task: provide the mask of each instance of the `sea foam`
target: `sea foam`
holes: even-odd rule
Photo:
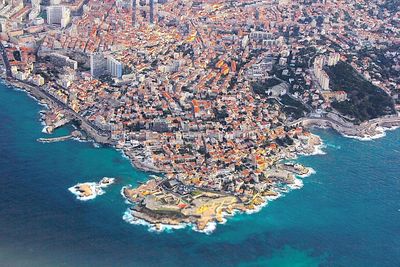
[[[50,134],[49,133],[47,129],[50,127],[48,126],[44,126],[42,130],[42,133]]]
[[[302,188],[304,185],[302,180],[297,178],[296,179],[295,177],[294,182],[293,184],[289,184],[288,187],[293,190]]]
[[[208,235],[212,234],[216,229],[217,223],[214,221],[210,222],[208,222],[205,227],[204,229],[200,230],[198,229],[196,225],[192,225],[192,230],[195,230],[193,231],[204,233]]]
[[[392,131],[398,129],[400,126],[395,126],[391,127],[379,127],[375,128],[380,132],[376,134],[371,136],[372,135],[369,135],[362,137],[357,136],[343,135],[345,137],[354,139],[362,141],[370,141],[381,138],[386,136],[386,131]]]
[[[275,188],[277,195],[275,196],[269,196],[263,197],[264,202],[260,205],[255,206],[255,208],[251,210],[247,210],[243,212],[239,210],[234,210],[230,213],[222,212],[222,216],[223,218],[221,222],[216,221],[212,221],[207,223],[205,229],[199,230],[196,224],[190,223],[183,223],[176,225],[161,224],[157,224],[158,226],[157,228],[155,224],[146,221],[142,219],[137,218],[132,215],[129,207],[125,212],[123,216],[123,220],[130,224],[146,226],[149,232],[171,232],[175,230],[183,229],[190,226],[192,230],[209,235],[215,231],[218,224],[226,224],[229,217],[232,217],[239,213],[240,214],[252,214],[260,212],[271,201],[273,201],[283,196],[292,190],[300,189],[303,185],[303,180],[296,178],[295,179],[293,184],[284,186],[279,188]],[[316,172],[311,168],[311,170],[309,175]],[[121,190],[121,195],[124,196],[123,191],[124,187]],[[125,198],[127,204],[133,204],[131,203]]]
[[[305,178],[310,176],[314,174],[316,174],[316,172],[313,168],[309,167],[307,167],[308,171],[306,174],[299,175],[295,175],[300,178]]]
[[[85,201],[94,199],[98,196],[104,194],[106,192],[101,188],[105,188],[107,187],[115,182],[115,178],[111,178],[105,177],[102,180],[106,178],[109,180],[108,184],[101,183],[101,180],[99,183],[93,182],[79,183],[67,189],[75,195],[78,200]],[[92,193],[92,195],[88,196],[82,196],[80,191],[76,188],[82,185],[87,185],[89,186]]]
[[[75,195],[78,200],[85,201],[89,200],[94,199],[99,195],[101,195],[105,193],[95,182],[90,182],[86,183],[79,183],[67,189]],[[81,194],[77,189],[76,187],[82,185],[82,184],[86,184],[89,185],[90,188],[93,193],[92,195],[88,196],[81,196]]]
[[[176,230],[185,228],[189,225],[185,223],[184,223],[176,225],[160,224],[158,229],[155,224],[150,223],[142,219],[137,218],[132,215],[130,209],[127,209],[124,214],[123,216],[123,220],[131,224],[136,225],[140,225],[145,226],[147,227],[149,232],[172,232],[172,230]]]
[[[313,152],[308,155],[325,155],[326,153],[327,152],[323,151],[323,148],[326,148],[326,145],[325,144],[321,142],[321,144],[315,146]]]

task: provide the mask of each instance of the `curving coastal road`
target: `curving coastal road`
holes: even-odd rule
[[[11,77],[12,76],[10,63],[9,62],[6,51],[4,46],[1,41],[0,44],[0,51],[3,62],[4,65],[6,69],[6,73],[7,77]]]
[[[344,135],[363,137],[372,135],[376,134],[375,128],[379,126],[382,127],[387,127],[400,126],[400,116],[396,115],[383,117],[370,120],[363,123],[359,125],[355,125],[349,122],[344,121],[339,118],[329,117],[329,115],[322,117],[310,117],[302,118],[292,122],[288,123],[288,126],[298,126],[302,125],[304,126],[329,127]]]
[[[16,86],[25,89],[29,92],[36,97],[40,98],[45,99],[51,104],[58,107],[62,108],[65,114],[65,115],[69,116],[80,123],[80,128],[90,135],[96,142],[106,144],[111,144],[110,137],[110,132],[105,130],[101,129],[74,111],[64,103],[52,95],[48,92],[36,86],[29,84],[25,82],[17,81],[9,81]]]
[[[4,66],[6,70],[6,77],[10,79],[9,81],[19,87],[29,90],[32,94],[36,96],[47,100],[53,105],[58,106],[64,110],[66,115],[71,117],[80,122],[82,129],[87,132],[90,136],[94,138],[96,142],[107,144],[111,143],[110,142],[110,133],[96,126],[80,115],[72,110],[72,109],[55,97],[48,92],[40,88],[26,82],[18,81],[11,81],[12,77],[11,66],[4,45],[0,41],[0,52]]]

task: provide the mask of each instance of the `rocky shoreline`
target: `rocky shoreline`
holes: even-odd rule
[[[87,122],[83,120],[81,116],[68,108],[66,108],[65,103],[61,106],[56,99],[52,99],[40,89],[38,87],[22,82],[12,79],[6,79],[3,77],[4,81],[11,86],[18,88],[26,92],[40,103],[46,106],[50,113],[56,113],[58,112],[63,114],[64,118],[68,118],[68,121],[78,120],[80,121],[79,128],[83,131],[91,138],[96,142],[102,144],[109,145],[113,145],[113,143],[108,137],[104,136],[99,133],[91,126]],[[61,126],[68,122],[66,122],[59,125]],[[48,126],[53,127],[53,125],[45,125]],[[60,124],[60,121],[56,122]]]
[[[311,155],[320,153],[322,142],[318,136],[309,133],[301,138],[296,145],[292,145],[280,151],[275,164],[265,170],[264,175],[264,181],[255,182],[255,186],[264,188],[257,188],[258,194],[254,195],[238,194],[230,192],[211,190],[207,188],[197,187],[172,180],[168,177],[164,178],[153,178],[146,183],[136,188],[123,187],[122,192],[123,197],[134,205],[128,211],[129,215],[136,220],[143,220],[156,229],[162,229],[166,226],[177,227],[183,224],[195,225],[196,230],[203,231],[211,224],[225,222],[227,216],[233,215],[236,211],[249,213],[257,211],[267,204],[272,199],[279,197],[284,190],[288,188],[295,189],[300,188],[302,183],[298,178],[310,175],[310,169],[298,164],[286,164],[278,163],[284,160],[293,159],[300,155]],[[357,138],[369,140],[375,136],[381,136],[386,129],[381,126],[397,127],[400,123],[396,116],[389,118],[379,118],[361,125],[344,127],[336,124],[331,120],[309,119],[305,118],[301,125],[307,127],[330,127],[348,137]],[[162,174],[164,172],[155,166],[144,154],[140,148],[119,148],[112,142],[94,131],[88,126],[80,128],[96,142],[116,147],[127,157],[135,168],[145,171]],[[51,113],[60,108],[39,89],[21,82],[6,80],[10,84],[25,91],[41,103],[46,105]],[[101,190],[96,193],[96,185],[84,184],[76,185],[73,189],[78,198],[91,199],[100,194]],[[171,181],[178,183],[170,186]],[[61,108],[60,113],[64,112]]]
[[[174,192],[174,188],[169,188],[168,180],[158,177],[152,179],[136,188],[128,187],[124,187],[121,192],[124,198],[133,205],[125,215],[127,222],[134,223],[146,224],[152,229],[160,231],[166,228],[180,228],[191,224],[196,230],[204,232],[211,225],[225,222],[227,217],[231,216],[237,212],[253,213],[258,211],[270,201],[277,198],[286,192],[292,189],[298,189],[302,187],[302,182],[298,178],[304,178],[312,174],[312,169],[293,163],[280,163],[265,171],[268,180],[265,184],[269,185],[258,194],[254,195],[240,195],[229,192],[218,192],[201,188],[191,188],[188,193],[178,194]],[[298,147],[301,151],[287,153],[281,153],[286,156],[282,159],[294,158],[292,157],[298,154],[314,154],[316,149],[322,144],[320,138],[314,135],[310,135],[306,146]]]
[[[363,122],[359,126],[346,121],[344,121],[337,116],[334,116],[322,118],[304,118],[297,121],[290,123],[293,125],[299,124],[309,128],[313,127],[322,128],[330,128],[334,130],[340,134],[346,137],[358,139],[363,140],[368,140],[378,138],[383,136],[385,131],[394,128],[400,127],[400,117],[397,113],[396,115],[394,115],[378,118]]]
[[[49,100],[47,96],[42,93],[38,88],[29,85],[25,83],[13,80],[3,78],[4,81],[11,86],[18,88],[26,92],[37,101],[42,104],[45,105],[49,113],[54,114],[64,112],[55,104]],[[131,163],[134,167],[143,171],[157,173],[162,173],[162,171],[155,167],[145,163],[137,158],[137,152],[125,149],[121,149],[126,157],[128,157]],[[101,135],[97,134],[95,131],[89,130],[81,125],[76,125],[80,128],[78,129],[83,131],[87,134],[88,138],[92,138],[96,142],[105,145],[115,146],[115,144],[109,140],[104,139]],[[43,123],[45,123],[44,130],[45,128],[47,133],[51,134],[53,130],[71,121],[73,118],[66,119],[64,113],[62,119],[55,122],[47,123],[46,119],[43,118]],[[79,135],[79,139],[86,140],[86,139],[83,135]]]

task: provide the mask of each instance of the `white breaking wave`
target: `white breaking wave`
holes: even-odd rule
[[[276,196],[268,196],[265,198],[269,201],[273,201],[281,197],[283,195],[279,192],[278,191]]]
[[[385,130],[392,131],[400,128],[400,126],[393,126],[391,127],[383,127],[384,130],[387,131]]]
[[[42,133],[44,133],[48,134],[49,133],[48,130],[49,126],[44,126],[42,130]]]
[[[132,215],[130,209],[126,210],[123,216],[123,220],[131,224],[136,225],[140,225],[145,226],[147,227],[149,232],[172,232],[172,230],[178,230],[183,229],[187,227],[191,227],[191,229],[197,232],[205,233],[206,234],[210,234],[214,231],[215,231],[217,223],[215,222],[209,222],[203,230],[199,230],[195,224],[187,223],[182,223],[175,225],[173,225],[158,223],[157,226],[142,219],[137,218]]]
[[[383,133],[377,134],[373,136],[368,136],[362,137],[356,136],[342,135],[345,137],[358,140],[361,141],[370,141],[381,138],[386,136],[386,134],[384,131]]]
[[[260,205],[255,206],[254,209],[250,210],[246,210],[245,213],[248,214],[252,214],[260,212],[262,209],[263,208],[268,205],[268,200],[266,198],[262,198],[264,199],[264,202]]]
[[[98,184],[99,187],[104,188],[105,188],[114,183],[115,183],[115,178],[105,177],[104,176]]]
[[[121,154],[123,158],[130,160],[130,159],[126,154],[123,149],[117,149],[117,152],[118,150]]]
[[[47,125],[43,119],[40,119],[40,122],[42,126],[47,126]]]
[[[309,153],[301,152],[297,154],[302,155],[309,156],[314,155],[324,155],[327,153],[322,149],[328,147],[321,141],[321,144],[314,146],[314,148],[312,152]],[[297,157],[298,156],[294,157],[297,158]]]
[[[362,141],[372,141],[372,140],[381,138],[386,136],[385,129],[381,127],[377,127],[376,129],[380,132],[372,136],[368,135],[363,137],[357,136],[343,135],[345,137],[354,139]]]
[[[194,231],[204,233],[208,235],[212,234],[216,229],[217,223],[214,221],[210,222],[208,222],[203,230],[199,230],[196,225],[192,225],[192,228]]]
[[[78,137],[74,137],[70,139],[83,143],[88,142],[89,142],[91,141],[83,139],[82,139]]]
[[[316,172],[313,168],[309,167],[307,167],[308,171],[308,173],[300,175],[295,175],[300,178],[305,178],[310,176],[314,174],[316,174]]]
[[[326,152],[322,150],[322,149],[326,147],[327,146],[321,145],[316,147],[314,155],[325,155],[326,153]]]
[[[228,217],[232,217],[238,213],[243,213],[242,211],[238,210],[234,210],[230,213],[222,212],[223,221],[219,222],[215,220],[207,223],[206,227],[202,230],[199,230],[196,224],[188,223],[183,223],[176,225],[171,225],[158,223],[157,225],[135,217],[132,215],[129,207],[125,212],[123,216],[123,220],[131,224],[135,225],[139,225],[146,226],[149,232],[164,232],[162,231],[170,232],[173,230],[183,229],[190,226],[192,230],[210,235],[215,231],[218,224],[225,224]],[[277,199],[284,196],[284,194],[292,190],[299,189],[303,187],[303,181],[296,178],[293,184],[280,188],[276,188],[277,196],[269,196],[263,197],[264,202],[260,205],[256,206],[253,210],[246,210],[244,213],[247,214],[253,214],[261,211],[269,202]],[[315,172],[311,167],[310,175]],[[127,204],[132,204],[126,198],[125,199]],[[121,195],[124,196],[123,191],[124,187],[121,190]]]
[[[295,177],[294,182],[293,184],[289,184],[288,186],[290,189],[294,189],[293,190],[302,188],[304,185],[302,180],[297,178],[296,179]]]
[[[310,154],[308,155],[324,155],[327,153],[323,151],[323,148],[326,148],[326,145],[325,144],[321,142],[321,144],[320,145],[316,145],[314,148],[314,151]]]
[[[185,228],[189,225],[184,223],[176,225],[161,224],[157,224],[160,226],[159,227],[158,229],[155,224],[150,223],[142,219],[137,218],[132,215],[129,208],[124,214],[123,216],[123,220],[131,224],[135,225],[139,225],[146,226],[150,232],[162,232],[164,231],[169,232],[172,230],[176,230]]]
[[[85,201],[95,199],[97,196],[105,194],[105,191],[101,189],[107,187],[115,182],[115,178],[111,178],[105,177],[98,183],[94,182],[79,183],[67,189],[75,195],[78,200]],[[85,196],[79,191],[79,187],[83,185],[85,185],[89,186],[91,193],[91,195],[87,196]],[[100,182],[104,180],[104,179],[108,179],[108,183],[107,184],[103,183]]]
[[[345,137],[355,139],[362,141],[370,141],[381,138],[386,136],[386,131],[392,131],[397,129],[400,128],[400,126],[395,126],[391,127],[379,127],[375,128],[380,132],[372,136],[368,135],[364,137],[355,136],[343,135]]]
[[[87,183],[79,183],[67,189],[76,196],[78,200],[85,201],[89,200],[94,199],[99,195],[101,195],[105,193],[95,182],[91,182]],[[76,188],[84,184],[85,184],[89,186],[92,193],[90,196],[83,196],[80,191]]]

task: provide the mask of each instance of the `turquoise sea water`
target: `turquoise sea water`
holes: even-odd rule
[[[229,219],[226,224],[217,226],[216,231],[211,235],[195,232],[189,228],[160,233],[149,232],[145,226],[131,225],[121,219],[127,207],[119,193],[121,186],[147,180],[148,174],[134,169],[120,153],[110,148],[95,148],[92,143],[81,143],[72,140],[60,143],[42,144],[34,140],[44,136],[39,120],[40,106],[23,92],[13,90],[0,84],[0,266],[357,266],[400,266],[400,130],[389,132],[385,138],[367,142],[344,138],[331,131],[315,130],[326,142],[326,155],[303,157],[299,161],[317,170],[316,174],[304,179],[304,186],[271,203],[258,213],[250,215],[242,214]],[[97,181],[104,176],[118,177],[117,183],[106,189],[106,193],[92,201],[80,202],[67,189],[78,182]],[[55,135],[62,135],[70,131],[68,127],[57,131]]]

